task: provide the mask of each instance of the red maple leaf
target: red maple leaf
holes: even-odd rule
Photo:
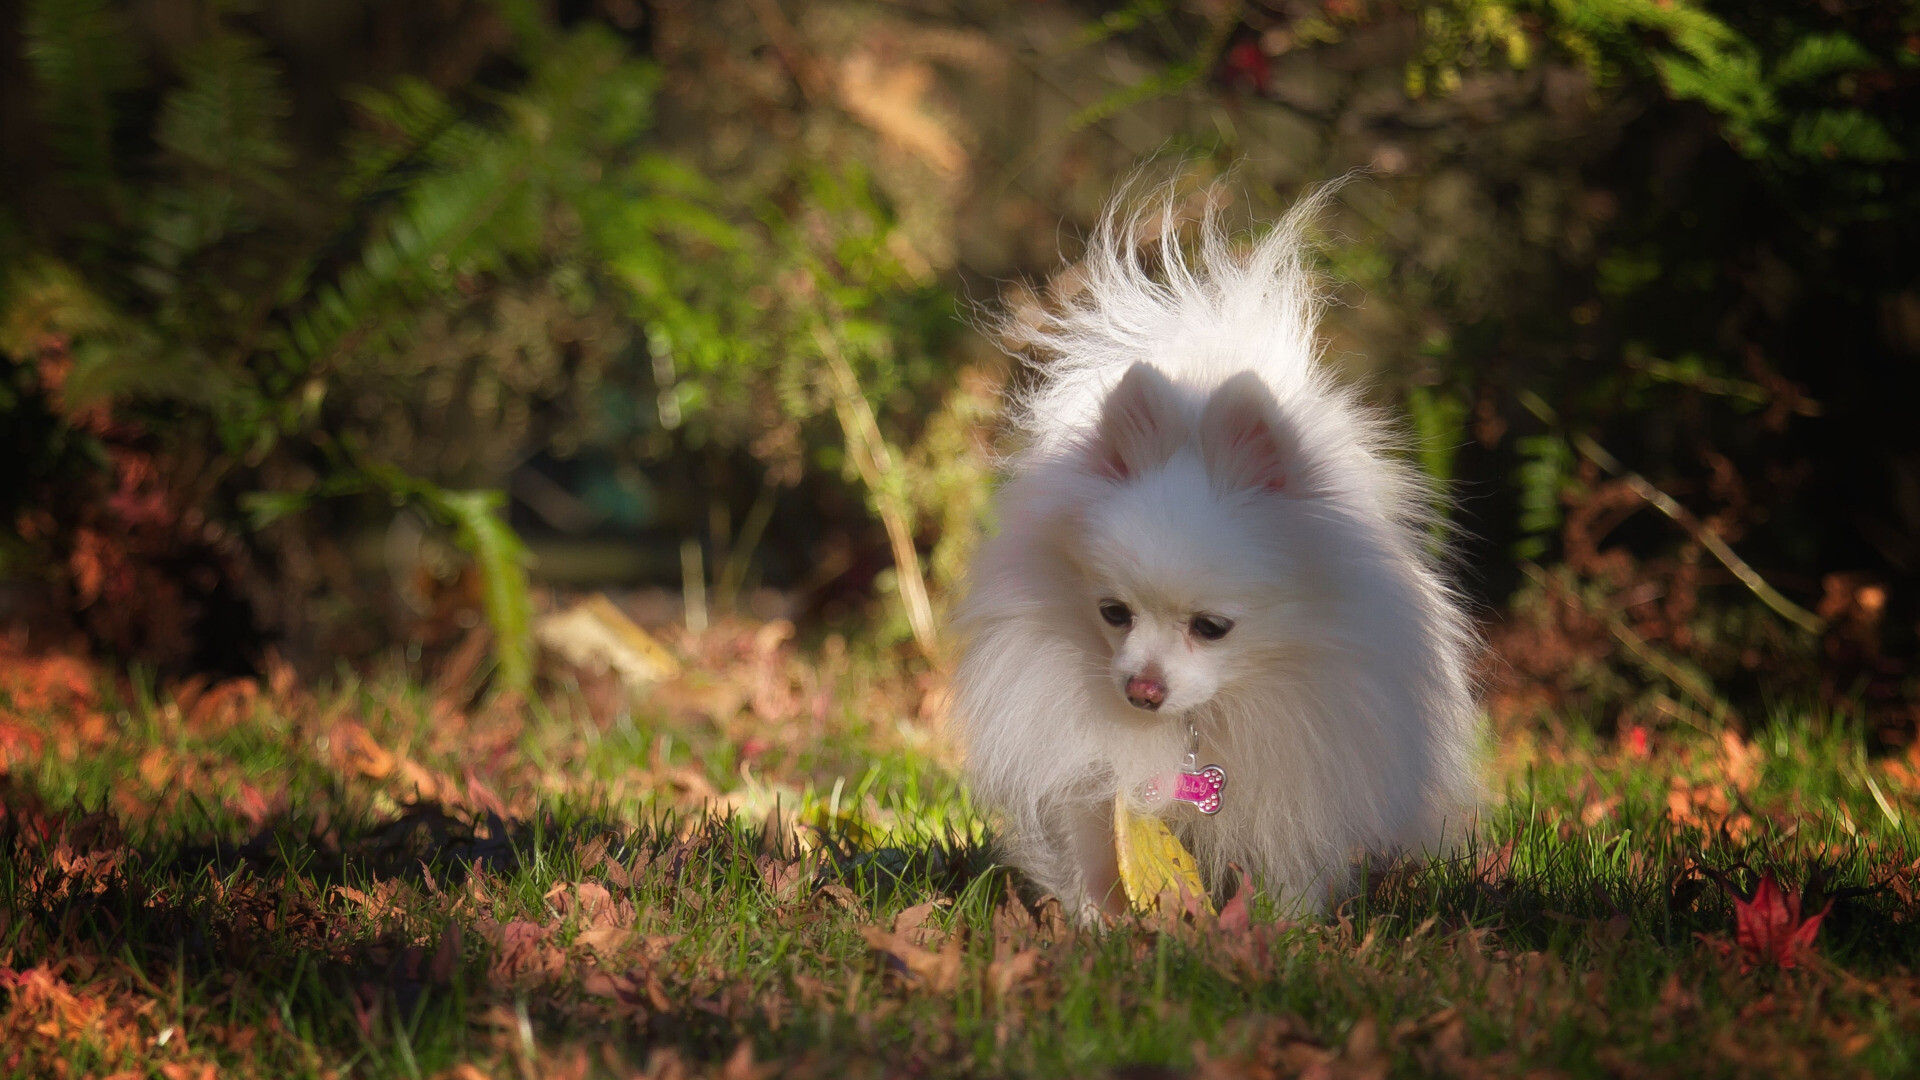
[[[1231,898],[1219,911],[1216,924],[1221,931],[1233,934],[1244,934],[1250,929],[1251,917],[1248,902],[1252,891],[1249,876],[1236,864],[1229,864],[1231,870],[1239,876],[1239,885]]]
[[[1742,970],[1750,970],[1757,961],[1770,961],[1783,970],[1795,967],[1802,952],[1811,950],[1821,922],[1834,905],[1832,898],[1817,912],[1802,919],[1801,898],[1783,893],[1770,870],[1764,874],[1750,899],[1733,898],[1736,916],[1736,942],[1743,949]]]
[[[1223,59],[1221,75],[1230,87],[1237,89],[1247,89],[1261,95],[1267,91],[1270,74],[1270,60],[1255,41],[1247,40],[1239,43],[1230,48]]]
[[[1624,738],[1625,750],[1630,757],[1642,760],[1648,759],[1651,755],[1650,735],[1646,727],[1636,724],[1628,728]]]

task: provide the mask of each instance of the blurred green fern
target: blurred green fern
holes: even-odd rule
[[[100,0],[34,0],[23,24],[37,99],[65,185],[79,197],[17,231],[0,219],[0,350],[21,366],[56,352],[63,370],[55,408],[68,423],[45,451],[98,470],[109,456],[78,417],[103,408],[193,453],[254,533],[327,499],[375,496],[414,506],[448,530],[478,568],[502,686],[523,688],[532,673],[525,547],[507,524],[498,471],[437,463],[391,435],[396,419],[463,392],[525,422],[530,400],[548,384],[592,385],[559,367],[551,313],[593,312],[611,332],[582,346],[610,365],[626,325],[644,336],[659,408],[640,428],[688,447],[745,444],[771,425],[810,431],[787,439],[781,483],[793,483],[799,468],[853,457],[808,451],[816,439],[877,449],[901,469],[847,474],[911,556],[913,523],[934,515],[951,482],[921,483],[887,403],[941,378],[924,345],[958,325],[951,299],[903,251],[894,215],[856,164],[798,156],[785,164],[781,188],[728,204],[708,178],[660,149],[651,128],[659,74],[610,29],[587,19],[563,29],[537,7],[501,0],[514,75],[503,86],[443,88],[406,74],[342,91],[356,122],[327,147],[288,131],[293,105],[276,52],[231,5],[213,4],[186,41],[168,40],[150,70],[122,8]],[[433,367],[451,321],[490,302],[498,306],[469,368]],[[825,326],[853,382],[826,379],[818,333]],[[523,433],[491,433],[477,404],[474,440],[513,454]],[[876,420],[880,436],[832,424],[846,404]],[[746,555],[734,553],[727,592],[738,590]],[[37,406],[17,396],[0,399],[0,413]],[[530,294],[552,305],[530,315],[518,305]]]
[[[290,108],[279,67],[260,40],[227,21],[173,57],[180,79],[165,91],[153,123],[154,162],[124,163],[114,155],[115,97],[148,79],[121,15],[105,2],[41,2],[30,5],[24,28],[43,113],[68,184],[114,193],[105,216],[58,223],[42,233],[42,250],[12,258],[0,311],[0,351],[25,360],[54,340],[72,359],[58,406],[70,416],[99,403],[188,412],[216,437],[229,476],[262,459],[289,435],[313,433],[329,443],[345,420],[325,408],[331,383],[404,349],[420,310],[458,298],[465,283],[535,263],[547,252],[557,218],[586,215],[600,249],[619,253],[639,306],[669,325],[689,320],[679,260],[665,249],[675,230],[725,242],[729,227],[699,206],[696,180],[641,152],[656,76],[609,35],[590,27],[568,33],[542,30],[527,52],[529,79],[475,118],[423,82],[407,79],[352,95],[371,128],[349,141],[346,166],[328,184],[301,172],[282,126]],[[351,454],[310,491],[256,491],[241,498],[256,529],[327,497],[373,490],[419,506],[448,527],[479,568],[502,686],[524,689],[532,674],[525,548],[506,522],[499,492],[452,490]],[[358,252],[340,259],[340,239],[358,235]]]
[[[116,181],[114,152],[115,96],[142,84],[147,76],[122,14],[105,0],[29,0],[24,17],[24,54],[41,89],[35,104],[53,133],[52,144],[67,182],[86,189],[103,189]]]
[[[1761,16],[1698,0],[1433,0],[1421,7],[1423,39],[1420,55],[1408,69],[1408,87],[1414,94],[1457,87],[1462,70],[1503,60],[1515,67],[1529,66],[1536,52],[1535,35],[1544,36],[1581,63],[1603,86],[1638,68],[1654,71],[1670,98],[1701,103],[1717,116],[1727,141],[1744,156],[1783,167],[1838,161],[1871,165],[1902,159],[1908,152],[1882,117],[1842,102],[1850,95],[1841,81],[1901,62],[1899,57],[1878,55],[1846,32],[1821,25],[1828,18],[1812,10],[1776,19],[1765,42],[1738,28],[1736,20]]]

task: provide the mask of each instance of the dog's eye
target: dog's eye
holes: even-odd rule
[[[1101,601],[1098,610],[1104,621],[1115,627],[1124,627],[1131,623],[1133,616],[1131,611],[1126,605],[1114,600]]]
[[[1189,624],[1193,634],[1207,641],[1216,641],[1224,637],[1234,626],[1233,621],[1221,616],[1206,614],[1201,614],[1193,617]]]

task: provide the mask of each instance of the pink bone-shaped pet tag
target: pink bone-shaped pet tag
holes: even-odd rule
[[[1181,772],[1176,776],[1172,797],[1174,801],[1189,803],[1197,808],[1203,814],[1211,815],[1220,811],[1222,804],[1222,793],[1226,780],[1225,771],[1218,765],[1210,765],[1196,772]]]
[[[1172,774],[1170,800],[1190,804],[1204,814],[1211,815],[1218,813],[1222,807],[1222,792],[1227,779],[1224,769],[1216,764],[1190,771],[1185,770]],[[1148,783],[1145,794],[1150,801],[1158,796],[1167,774],[1163,774]]]

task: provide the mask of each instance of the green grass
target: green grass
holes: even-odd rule
[[[1246,929],[1159,915],[1077,932],[995,866],[990,824],[967,803],[936,725],[913,718],[919,693],[877,661],[836,667],[787,654],[756,667],[714,668],[636,708],[562,688],[533,705],[474,705],[399,674],[307,692],[289,684],[237,704],[121,678],[90,692],[48,692],[49,670],[13,660],[0,680],[0,977],[0,1075],[344,1075],[377,1076],[764,1075],[1166,1075],[1903,1075],[1920,1052],[1910,763],[1866,757],[1862,736],[1834,719],[1783,713],[1745,739],[1658,732],[1644,759],[1587,736],[1507,732],[1490,767],[1497,792],[1471,850],[1452,861],[1373,868],[1327,920],[1277,923],[1261,898]],[[1763,871],[1838,895],[1810,954],[1785,971],[1735,943],[1733,898]],[[809,693],[784,703],[701,696],[730,682],[765,687],[770,676]]]

